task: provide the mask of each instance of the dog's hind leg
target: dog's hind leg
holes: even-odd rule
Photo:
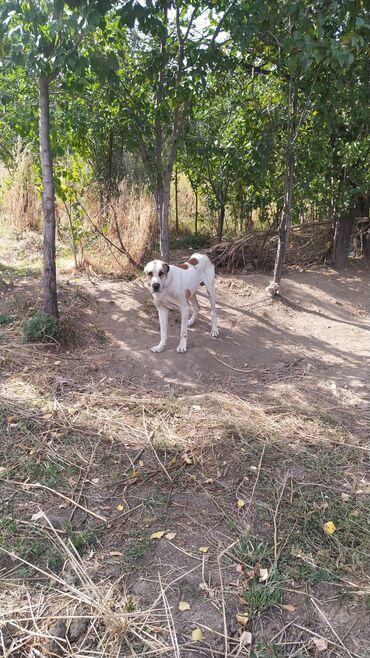
[[[192,314],[188,323],[188,327],[192,326],[197,319],[199,314],[199,304],[197,298],[195,293],[191,299],[192,310]]]
[[[214,284],[215,280],[214,274],[207,274],[207,276],[203,278],[210,300],[211,306],[211,336],[215,337],[219,336],[219,331],[217,321],[217,317],[215,305],[216,305],[215,286]]]

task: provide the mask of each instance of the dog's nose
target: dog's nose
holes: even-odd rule
[[[152,286],[153,292],[158,292],[160,289],[160,284],[158,283],[154,283]]]

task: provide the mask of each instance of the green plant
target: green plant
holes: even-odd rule
[[[51,316],[41,311],[38,311],[25,322],[23,326],[23,333],[24,339],[28,342],[46,342],[50,340],[57,340],[60,336],[60,325],[58,320]]]
[[[11,317],[7,314],[0,313],[0,325],[8,325],[12,323],[13,321]]]
[[[97,544],[97,537],[94,531],[89,527],[82,531],[74,531],[71,523],[67,523],[65,530],[66,530],[67,536],[70,540],[77,551],[81,555],[85,554],[89,548],[95,547]]]
[[[253,617],[257,614],[267,610],[279,604],[281,600],[283,592],[282,586],[283,584],[283,578],[275,571],[271,571],[267,582],[261,584],[256,578],[249,583],[249,587],[244,590],[243,595],[249,616]]]

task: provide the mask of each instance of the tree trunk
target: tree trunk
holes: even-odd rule
[[[217,242],[221,242],[223,234],[224,223],[225,217],[225,206],[223,203],[220,208],[218,219],[217,232]]]
[[[175,171],[175,220],[175,224],[176,234],[180,233],[179,232],[179,222],[178,201],[178,171],[176,166]]]
[[[197,190],[194,191],[195,197],[195,223],[194,227],[195,235],[196,237],[198,234],[198,194]]]
[[[107,202],[109,202],[111,197],[113,186],[112,182],[113,174],[113,131],[114,130],[110,129],[109,134],[108,148],[107,163],[107,173],[106,190]]]
[[[347,264],[348,254],[352,232],[353,222],[359,211],[357,206],[350,209],[340,218],[336,220],[332,252],[331,261],[332,266],[340,270],[344,268]]]
[[[49,94],[49,82],[47,78],[40,77],[38,81],[39,93],[39,128],[40,150],[43,192],[42,190],[42,202],[44,218],[44,245],[43,249],[44,263],[44,312],[56,318],[59,317],[57,296],[56,275],[55,248],[56,225],[55,208],[55,199],[53,169],[53,163],[50,145]]]
[[[160,196],[161,200],[159,211],[160,223],[160,246],[161,258],[168,263],[169,257],[169,219],[170,197],[171,174],[165,177],[165,178]]]
[[[280,294],[280,285],[283,267],[288,244],[291,226],[291,213],[293,194],[294,168],[294,147],[295,125],[296,99],[296,92],[293,81],[291,79],[289,90],[289,115],[287,141],[287,146],[285,163],[284,186],[284,200],[278,232],[278,245],[274,268],[273,279],[266,289],[272,296]]]

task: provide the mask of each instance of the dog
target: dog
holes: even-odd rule
[[[151,352],[161,352],[165,349],[168,335],[168,315],[170,309],[181,309],[181,323],[180,342],[177,348],[177,353],[185,353],[187,349],[188,328],[194,324],[199,314],[199,306],[196,296],[196,292],[200,285],[205,285],[211,302],[211,335],[215,337],[219,336],[215,303],[215,269],[207,255],[194,253],[188,261],[178,266],[169,264],[160,260],[153,260],[146,265],[144,271],[147,275],[153,299],[158,311],[160,326],[160,340],[159,344],[151,348]]]

